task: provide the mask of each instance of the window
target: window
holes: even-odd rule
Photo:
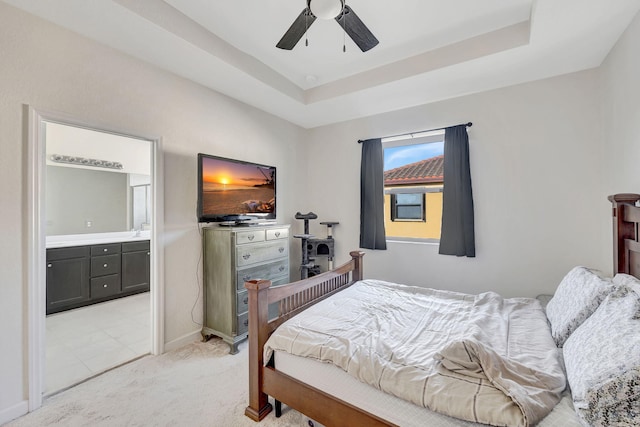
[[[399,240],[433,242],[439,241],[442,216],[442,203],[444,144],[444,131],[440,131],[427,134],[409,136],[404,138],[391,138],[383,140],[384,157],[385,221],[385,229],[387,240]]]
[[[400,194],[391,194],[391,221],[425,221],[425,197],[424,193],[402,193]]]

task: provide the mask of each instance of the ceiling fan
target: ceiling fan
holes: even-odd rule
[[[276,46],[281,49],[292,50],[311,25],[317,18],[326,19],[335,19],[343,29],[363,52],[365,52],[376,46],[379,42],[376,38],[349,6],[345,4],[345,0],[306,0],[307,6],[295,20]]]

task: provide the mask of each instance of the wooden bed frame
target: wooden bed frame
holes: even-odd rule
[[[394,426],[383,419],[285,374],[279,371],[271,364],[263,366],[263,348],[268,338],[279,325],[307,308],[363,278],[362,259],[364,252],[350,252],[351,261],[335,269],[307,279],[272,288],[270,281],[249,281],[244,284],[248,290],[249,308],[249,403],[244,414],[255,421],[261,421],[272,409],[268,395],[276,400],[276,416],[280,415],[280,401],[322,424],[333,426],[351,426],[355,425],[378,426]],[[617,194],[608,197],[613,205],[614,273],[625,273],[640,277],[640,247],[639,236],[640,208],[634,205],[640,198],[639,194]],[[269,321],[269,304],[279,304],[279,316]]]
[[[626,193],[613,195],[607,198],[613,203],[613,226],[614,246],[613,250],[614,274],[621,273],[629,274],[640,278],[640,242],[639,238],[640,208],[634,205],[640,200],[640,194],[635,194]]]

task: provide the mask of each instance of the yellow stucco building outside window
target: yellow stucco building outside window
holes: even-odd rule
[[[424,208],[425,220],[409,220],[397,219],[392,221],[391,216],[392,205],[390,194],[385,194],[384,201],[385,231],[387,238],[407,238],[430,239],[440,240],[440,236],[442,216],[442,191],[436,192],[426,192],[425,197]]]

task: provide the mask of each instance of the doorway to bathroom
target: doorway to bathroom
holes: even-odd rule
[[[45,121],[45,210],[47,267],[46,272],[46,331],[44,396],[50,395],[150,352],[150,235],[152,207],[151,203],[151,141],[53,122]]]
[[[30,229],[30,250],[33,260],[30,266],[29,293],[30,312],[29,341],[29,397],[32,410],[40,406],[43,398],[149,353],[158,354],[163,352],[161,248],[158,235],[162,224],[161,153],[159,140],[77,122],[56,114],[38,112],[30,109],[30,120],[30,202],[29,211],[33,219]]]

